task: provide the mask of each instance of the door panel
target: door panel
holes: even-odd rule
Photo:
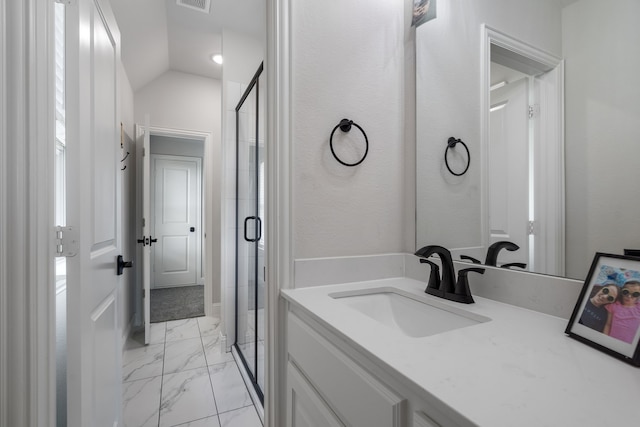
[[[187,157],[152,155],[154,183],[154,199],[152,204],[154,208],[153,221],[153,235],[158,241],[152,246],[154,261],[152,287],[188,285],[195,285],[197,281],[197,238],[196,229],[199,233],[198,214],[199,208],[199,189],[200,159]]]
[[[236,346],[249,373],[254,387],[261,399],[264,385],[264,269],[265,252],[264,183],[264,127],[262,123],[264,115],[264,88],[259,78],[263,69],[261,65],[236,108],[236,225]]]
[[[67,259],[67,349],[68,421],[71,426],[111,427],[120,424],[121,404],[121,326],[118,320],[118,291],[120,280],[116,273],[116,257],[121,254],[119,146],[117,99],[117,68],[119,52],[119,34],[107,0],[80,0],[66,5],[66,105],[67,109],[66,146],[67,222],[78,234],[78,254]]]
[[[523,78],[491,92],[490,133],[488,164],[489,168],[489,196],[490,244],[504,240],[514,242],[521,248],[514,252],[502,251],[499,256],[499,264],[514,262],[528,263],[528,240],[527,227],[529,219],[528,212],[529,201],[528,132],[528,87],[526,78]]]

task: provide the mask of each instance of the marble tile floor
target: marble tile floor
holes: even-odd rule
[[[220,322],[218,318],[200,317],[152,324],[150,345],[145,346],[134,339],[128,339],[123,357],[123,418],[125,427],[186,427],[263,427],[232,354],[225,352],[220,343]]]

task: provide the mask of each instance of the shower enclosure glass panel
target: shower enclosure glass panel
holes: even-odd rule
[[[264,100],[264,89],[261,85],[260,78],[262,71],[262,64],[236,107],[236,254],[236,348],[259,397],[263,400],[264,372],[264,261],[265,257],[264,202],[264,128],[263,124]]]

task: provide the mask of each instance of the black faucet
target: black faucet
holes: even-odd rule
[[[422,258],[419,262],[431,264],[431,273],[428,285],[424,292],[429,294],[453,301],[465,303],[474,303],[468,284],[467,277],[467,273],[472,271],[483,273],[485,269],[475,268],[465,269],[460,271],[460,276],[456,282],[454,282],[455,274],[452,257],[449,250],[441,246],[433,245],[429,245],[418,250],[415,255]],[[439,255],[442,267],[442,277],[440,281],[438,273],[437,265],[425,259],[432,255]]]
[[[510,251],[515,251],[519,249],[518,245],[512,242],[506,241],[499,241],[494,243],[488,248],[485,263],[485,265],[492,266],[497,266],[497,260],[499,252],[503,249]]]

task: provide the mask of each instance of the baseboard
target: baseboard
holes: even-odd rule
[[[205,308],[205,315],[211,317],[215,317],[220,318],[221,314],[221,304],[219,303],[211,303],[213,304],[206,305]]]
[[[122,345],[121,343],[122,351],[124,352],[126,345],[128,339],[131,333],[132,329],[133,319],[133,315],[124,329],[123,331],[122,340]]]
[[[225,350],[223,351],[230,352],[231,350],[231,348],[227,346],[227,335],[226,335],[221,331],[219,334],[221,346],[221,348]]]

